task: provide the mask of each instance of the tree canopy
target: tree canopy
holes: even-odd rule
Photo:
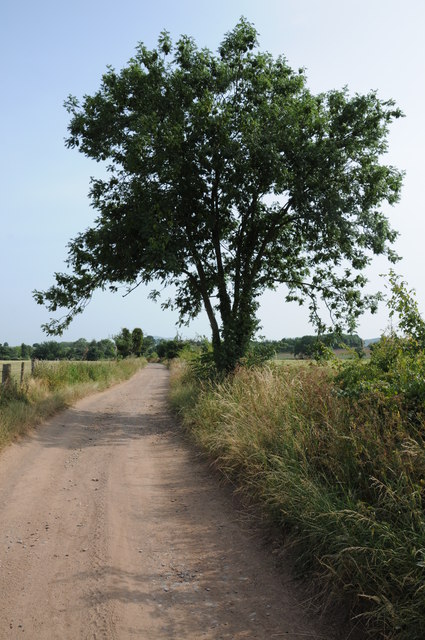
[[[118,355],[123,358],[131,356],[140,357],[144,351],[143,346],[144,339],[142,329],[138,327],[134,328],[132,332],[127,328],[124,327],[114,338],[117,349]]]
[[[108,166],[107,178],[92,178],[90,197],[98,216],[95,224],[70,242],[67,264],[71,271],[55,274],[56,284],[44,292],[35,292],[36,300],[52,311],[68,308],[66,315],[43,326],[49,334],[60,334],[76,314],[81,313],[97,288],[116,290],[119,283],[127,284],[129,292],[140,283],[158,282],[175,286],[175,298],[162,303],[177,308],[181,322],[188,322],[205,309],[211,326],[215,363],[221,369],[230,370],[245,352],[257,327],[258,296],[266,289],[285,283],[288,301],[308,302],[312,321],[323,331],[318,302],[323,299],[335,324],[352,329],[359,314],[367,307],[374,308],[376,299],[361,294],[366,281],[364,270],[374,253],[396,258],[390,247],[396,236],[382,210],[382,204],[397,202],[403,176],[400,171],[379,161],[387,149],[388,124],[402,115],[392,100],[382,101],[375,92],[350,97],[347,88],[314,95],[308,89],[304,70],[292,70],[284,59],[258,50],[256,29],[243,18],[226,36],[215,54],[207,49],[199,49],[192,38],[183,35],[174,45],[166,31],[160,34],[157,47],[150,50],[141,43],[127,66],[118,72],[109,66],[96,93],[79,100],[71,95],[65,104],[71,116],[67,145]]]

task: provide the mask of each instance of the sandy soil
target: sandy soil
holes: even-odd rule
[[[238,514],[228,489],[221,486],[180,435],[167,406],[168,372],[163,366],[151,364],[127,382],[78,402],[73,409],[63,412],[18,443],[7,448],[0,457],[0,638],[69,639],[94,639],[198,640],[203,639],[284,639],[291,640],[329,638],[317,620],[312,620],[297,596],[289,575],[275,569],[274,556],[265,548],[262,540]]]

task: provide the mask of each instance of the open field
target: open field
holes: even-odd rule
[[[313,360],[310,358],[295,358],[292,353],[281,353],[276,353],[273,359],[274,362],[283,362],[287,363],[302,362],[310,362]],[[335,349],[334,354],[338,360],[346,360],[353,359],[353,352],[345,349]],[[366,347],[368,348],[364,348],[364,358],[369,360],[370,356],[370,348]]]
[[[24,376],[30,374],[31,370],[31,360],[20,361],[4,360],[0,360],[0,381],[1,379],[1,373],[4,365],[10,365],[11,369],[11,376],[14,380],[19,381],[21,377],[22,364],[24,368]]]
[[[272,362],[276,364],[282,364],[286,365],[295,366],[309,363],[312,360],[302,359],[298,359],[294,358],[291,354],[289,357],[277,357],[282,354],[277,354],[277,356],[276,357],[272,359]]]
[[[109,364],[114,364],[115,360],[95,361],[78,361],[56,360],[41,360],[36,362],[36,367],[45,369],[49,368],[52,369],[56,367],[60,368],[64,364],[72,367],[76,362],[83,371],[84,367],[89,368],[100,364],[104,366],[109,366]],[[22,366],[24,373],[24,377],[28,376],[31,372],[32,360],[0,360],[0,379],[1,377],[1,372],[4,365],[10,365],[11,369],[11,378],[19,383],[21,376]]]
[[[10,365],[10,374],[13,380],[20,383],[21,378],[29,376],[31,373],[31,368],[32,364],[31,360],[0,360],[0,380],[1,378],[1,374],[4,365]],[[42,365],[46,367],[53,367],[58,365],[62,361],[56,360],[51,361],[42,361]]]

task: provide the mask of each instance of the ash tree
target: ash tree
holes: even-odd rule
[[[160,35],[156,49],[150,50],[140,43],[128,65],[119,72],[109,66],[95,95],[67,99],[66,105],[71,117],[66,145],[108,165],[107,179],[92,179],[90,197],[98,216],[94,225],[69,242],[68,271],[55,274],[56,283],[45,292],[35,291],[35,299],[52,311],[67,308],[66,315],[43,326],[48,334],[60,334],[76,314],[81,313],[96,289],[116,289],[124,284],[130,291],[142,282],[176,286],[174,299],[162,302],[165,307],[174,305],[182,323],[191,321],[204,308],[211,326],[214,358],[219,370],[231,370],[243,356],[257,327],[258,295],[282,282],[287,286],[286,300],[309,304],[311,317],[321,331],[325,328],[317,310],[320,299],[327,305],[334,325],[352,328],[362,310],[376,307],[376,299],[361,293],[366,281],[364,270],[374,253],[396,258],[390,247],[396,236],[380,207],[397,202],[403,175],[395,168],[379,161],[387,149],[388,127],[392,120],[402,115],[391,100],[382,102],[375,92],[351,96],[345,88],[315,95],[308,90],[304,70],[292,70],[284,59],[258,50],[257,31],[243,18],[224,38],[216,54],[197,47],[193,39],[183,35],[174,45],[166,31]],[[154,289],[150,294],[155,299],[160,293]]]

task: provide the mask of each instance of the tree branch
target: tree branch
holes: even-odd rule
[[[288,221],[288,217],[285,217],[289,210],[291,205],[289,200],[273,217],[268,230],[265,234],[255,257],[252,262],[252,255],[245,251],[246,260],[244,267],[244,272],[249,273],[249,277],[245,279],[244,286],[244,295],[248,291],[252,290],[253,283],[261,267],[261,262],[264,256],[264,254],[269,245],[277,239],[278,235],[282,228]],[[249,270],[249,264],[252,264],[251,268]]]
[[[136,285],[131,288],[128,289],[126,293],[121,296],[124,298],[126,297],[135,290],[142,284],[143,284],[143,280],[140,280]]]
[[[230,318],[231,306],[230,297],[226,285],[225,274],[222,257],[220,239],[221,239],[220,226],[220,216],[218,199],[219,173],[216,171],[212,189],[211,199],[212,213],[214,221],[212,232],[212,239],[216,258],[218,282],[218,290],[220,302],[220,311],[224,323],[229,316]]]
[[[254,194],[248,211],[248,215],[242,218],[238,235],[238,239],[236,249],[236,260],[234,284],[234,296],[232,312],[235,313],[239,306],[241,281],[242,261],[244,238],[247,222],[252,216],[258,203],[259,191],[257,190]]]

